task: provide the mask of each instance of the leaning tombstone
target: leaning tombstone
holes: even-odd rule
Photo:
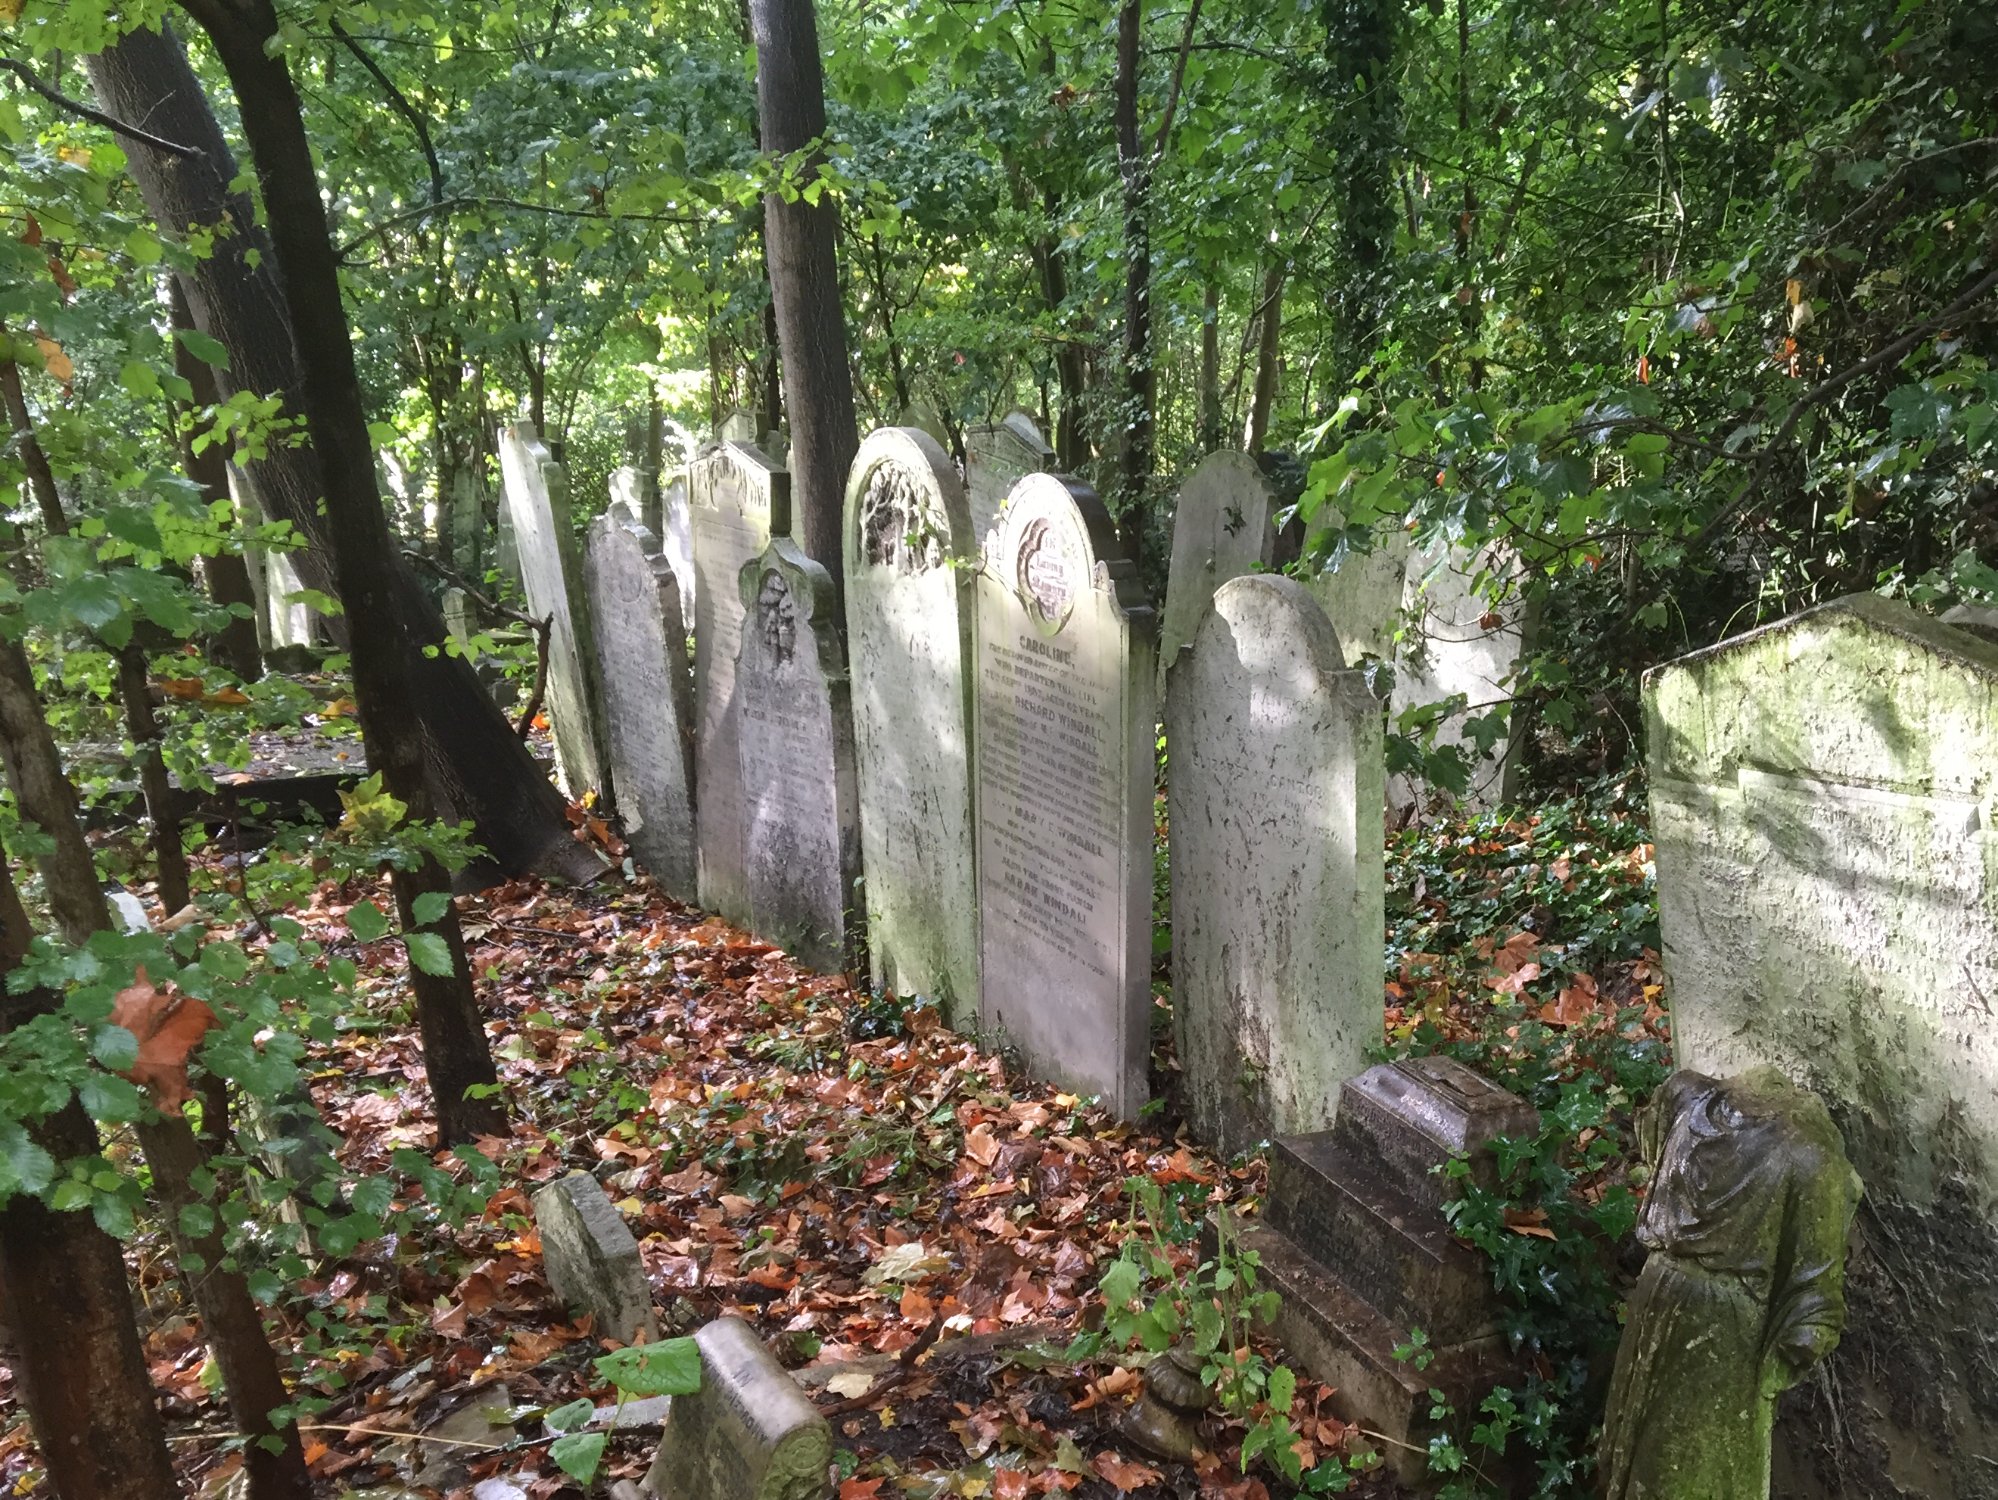
[[[1404,588],[1403,613],[1408,621],[1397,665],[1391,712],[1397,715],[1410,706],[1436,704],[1462,694],[1466,707],[1450,715],[1438,729],[1437,745],[1463,747],[1471,762],[1468,790],[1456,801],[1472,809],[1489,810],[1511,799],[1518,777],[1521,716],[1507,713],[1507,732],[1487,749],[1478,747],[1472,723],[1506,707],[1514,694],[1513,677],[1521,657],[1532,647],[1537,620],[1529,605],[1519,596],[1520,564],[1516,554],[1497,544],[1473,554],[1438,541],[1410,558]],[[1431,791],[1399,776],[1390,783],[1389,799],[1399,807],[1420,807],[1433,799]]]
[[[966,484],[974,536],[982,543],[996,524],[1005,499],[1019,481],[1028,474],[1054,472],[1057,457],[1030,416],[1015,410],[998,424],[970,427],[965,432]]]
[[[842,971],[857,954],[849,938],[853,886],[860,869],[859,807],[855,786],[850,691],[835,620],[836,592],[831,575],[787,538],[777,538],[741,571],[739,585],[745,613],[735,678],[740,719],[739,746],[748,924],[754,933],[821,971]]]
[[[1802,1475],[1843,1475],[1837,1494],[1890,1495],[1906,1488],[1896,1455],[1925,1454],[1925,1495],[1987,1495],[1993,1471],[1974,1453],[1998,1453],[1998,1373],[1988,1330],[1998,1328],[1998,886],[1998,642],[1922,614],[1904,602],[1864,593],[1824,604],[1655,668],[1645,678],[1645,737],[1663,952],[1678,1063],[1716,1077],[1767,1062],[1823,1100],[1865,1185],[1866,1202],[1848,1264],[1849,1326],[1823,1377],[1796,1390],[1778,1415],[1776,1463]]]
[[[1131,1119],[1146,1099],[1149,1049],[1156,621],[1129,562],[1118,555],[1113,524],[1093,490],[1065,476],[1031,474],[1015,485],[985,545],[977,589],[973,748],[980,928],[982,1026],[1018,1050],[1033,1073],[1102,1099],[1114,1112]]]
[[[1383,1463],[1404,1485],[1422,1482],[1431,1438],[1441,1435],[1436,1409],[1474,1410],[1495,1382],[1519,1376],[1508,1365],[1501,1305],[1486,1258],[1454,1236],[1443,1209],[1468,1184],[1496,1191],[1498,1171],[1493,1141],[1537,1136],[1540,1120],[1532,1107],[1452,1058],[1427,1057],[1376,1066],[1342,1084],[1333,1128],[1273,1142],[1263,1219],[1241,1230],[1241,1250],[1255,1252],[1265,1286],[1278,1295],[1271,1333],[1313,1376],[1331,1387],[1334,1412],[1385,1443]],[[1421,1369],[1396,1354],[1413,1328],[1423,1330],[1432,1359]],[[1460,1158],[1466,1163],[1462,1178],[1444,1171]]]
[[[644,470],[630,466],[623,466],[613,471],[610,477],[608,511],[627,527],[643,527],[649,531],[644,519],[647,506],[648,476]]]
[[[531,615],[548,621],[546,698],[555,747],[558,776],[566,794],[575,799],[603,786],[604,777],[594,690],[589,668],[591,652],[565,473],[527,421],[502,428],[500,446],[507,509],[511,515],[523,589]]]
[[[868,436],[851,469],[845,499],[846,597],[869,952],[873,982],[884,992],[933,1000],[947,1024],[963,1030],[976,1028],[979,1005],[974,833],[971,812],[970,679],[973,540],[963,488],[942,448],[926,432],[891,427]]]
[[[1186,1118],[1196,1136],[1234,1155],[1273,1133],[1296,1134],[1328,1127],[1341,1080],[1362,1071],[1368,1047],[1381,1041],[1383,885],[1383,729],[1380,707],[1362,671],[1348,669],[1329,621],[1301,583],[1275,575],[1248,575],[1222,584],[1188,648],[1168,673],[1169,827],[1172,831],[1173,995]]]
[[[625,832],[637,860],[672,898],[691,904],[698,899],[692,780],[692,681],[676,579],[664,560],[652,555],[651,537],[641,529],[624,525],[609,511],[592,524],[586,542],[585,575],[604,710],[612,792]]]
[[[546,1273],[553,1290],[573,1309],[593,1315],[596,1333],[624,1344],[648,1343],[659,1336],[650,1291],[636,1239],[600,1184],[586,1172],[574,1172],[539,1189],[531,1199]]]
[[[674,573],[678,583],[686,633],[690,638],[695,630],[696,584],[691,542],[688,474],[684,468],[670,473],[659,487],[660,529],[653,532],[660,540],[662,553]]]
[[[1847,1238],[1862,1189],[1824,1104],[1765,1065],[1724,1082],[1690,1070],[1676,1073],[1641,1111],[1637,1131],[1651,1176],[1635,1235],[1650,1254],[1632,1293],[1611,1383],[1597,1466],[1603,1500],[1760,1500],[1770,1494],[1772,1432],[1776,1397],[1813,1371],[1837,1346],[1845,1321],[1844,1272]]]
[[[695,1394],[671,1397],[657,1455],[646,1476],[645,1489],[656,1500],[824,1500],[831,1491],[832,1434],[829,1424],[746,1323],[731,1316],[705,1324],[693,1336],[701,1357],[701,1386]]]
[[[748,919],[736,672],[745,611],[740,588],[741,571],[765,549],[773,535],[787,535],[790,528],[789,475],[754,448],[731,442],[705,451],[689,469],[689,508],[692,563],[696,579],[695,626],[696,821],[700,904],[741,925]]]
[[[1238,452],[1217,452],[1204,459],[1179,487],[1173,518],[1172,547],[1164,611],[1160,623],[1159,665],[1161,685],[1182,647],[1189,644],[1217,589],[1232,578],[1270,567],[1275,558],[1276,537],[1274,491],[1251,456]]]

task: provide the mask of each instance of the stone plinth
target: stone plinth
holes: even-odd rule
[[[1498,1136],[1537,1133],[1538,1114],[1516,1097],[1448,1058],[1427,1058],[1377,1066],[1344,1084],[1332,1129],[1277,1141],[1271,1158],[1265,1222],[1244,1233],[1244,1247],[1259,1252],[1264,1276],[1282,1298],[1273,1332],[1313,1375],[1334,1387],[1341,1416],[1392,1439],[1383,1458],[1408,1483],[1421,1478],[1431,1423],[1431,1388],[1440,1389],[1465,1411],[1506,1368],[1499,1307],[1484,1258],[1451,1236],[1441,1209],[1454,1187],[1438,1170],[1460,1151],[1471,1158],[1474,1176],[1492,1173],[1488,1144]],[[1425,1333],[1436,1360],[1422,1371],[1392,1355],[1416,1328]]]

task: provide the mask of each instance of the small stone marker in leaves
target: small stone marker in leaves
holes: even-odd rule
[[[644,1343],[657,1336],[651,1294],[634,1236],[601,1187],[589,1174],[577,1171],[540,1189],[532,1198],[547,1277],[557,1293],[575,1310],[593,1314],[598,1334],[629,1344]]]
[[[708,1323],[693,1336],[702,1362],[699,1392],[674,1396],[658,1453],[647,1477],[646,1490],[660,1500],[815,1500],[829,1493],[830,1426],[746,1323],[731,1317]]]

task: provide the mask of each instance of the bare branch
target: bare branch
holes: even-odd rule
[[[66,96],[40,80],[24,61],[0,55],[0,68],[16,75],[33,91],[59,108],[121,136],[184,159],[197,159],[202,153],[196,149],[158,136],[122,121]]]

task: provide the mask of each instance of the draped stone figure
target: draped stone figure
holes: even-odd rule
[[[1835,1348],[1844,1323],[1843,1272],[1847,1235],[1861,1192],[1839,1134],[1821,1101],[1766,1066],[1722,1082],[1690,1070],[1675,1073],[1638,1117],[1639,1148],[1654,1174],[1636,1234],[1651,1252],[1632,1298],[1614,1372],[1598,1465],[1606,1500],[1756,1500],[1769,1494],[1773,1402]]]

